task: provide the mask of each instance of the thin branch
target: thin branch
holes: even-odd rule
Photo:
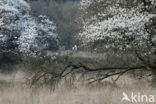
[[[111,77],[116,75],[120,75],[120,76],[128,72],[129,71],[134,70],[132,69],[129,69],[122,71],[110,74],[104,74],[106,75],[102,77],[94,80],[88,83],[91,84],[97,81],[107,79],[105,78]],[[140,68],[139,67],[139,69],[140,69]],[[142,69],[143,69],[143,68],[142,67]]]
[[[113,79],[112,77],[112,81],[115,82],[124,74],[122,73],[118,75],[117,78]]]
[[[70,74],[74,71],[73,68],[69,71],[69,72],[64,75],[60,76],[62,77],[65,77]]]

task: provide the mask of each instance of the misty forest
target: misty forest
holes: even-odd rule
[[[121,101],[124,95],[123,91],[129,95],[132,92],[147,95],[152,94],[156,96],[156,0],[0,0],[0,104],[132,104],[132,101]],[[135,104],[155,104],[156,100],[151,103],[147,97],[141,100],[135,100]]]

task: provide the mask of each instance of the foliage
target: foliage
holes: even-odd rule
[[[17,60],[17,58],[15,57],[19,56],[20,53],[28,54],[30,53],[34,53],[40,50],[40,51],[48,47],[52,44],[51,43],[55,45],[55,47],[56,47],[58,43],[57,39],[57,35],[55,32],[56,27],[55,24],[46,17],[45,16],[41,16],[38,18],[36,18],[30,15],[30,11],[31,11],[29,4],[27,3],[23,0],[0,0],[0,52],[2,52],[3,56],[2,60],[5,59],[11,60],[9,59],[14,58],[16,58],[13,60]],[[53,42],[48,42],[49,39],[53,41]],[[43,39],[45,43],[42,42],[42,38]]]
[[[105,79],[113,76],[117,76],[117,78],[113,79],[115,81],[119,79],[119,77],[128,72],[136,70],[140,70],[142,71],[146,69],[155,70],[156,66],[156,38],[155,33],[156,19],[155,21],[156,16],[155,11],[156,5],[155,1],[149,0],[117,0],[119,1],[111,0],[82,0],[81,3],[80,9],[82,13],[79,19],[82,23],[83,27],[81,32],[79,34],[78,38],[82,41],[83,45],[94,45],[95,48],[99,43],[102,48],[115,51],[111,53],[107,52],[110,54],[107,61],[100,60],[100,61],[95,61],[98,63],[96,67],[95,63],[91,59],[86,61],[79,60],[78,62],[75,58],[76,64],[73,60],[69,62],[65,59],[65,67],[61,68],[61,72],[55,74],[54,80],[60,78],[64,78],[65,76],[72,75],[78,71],[86,75],[92,73],[90,82],[101,81]],[[132,61],[128,62],[128,59],[127,59],[119,65],[119,60],[120,62],[124,55],[119,53],[123,50],[128,53],[130,49],[133,54],[133,57],[135,57],[135,61],[139,60],[139,64],[132,65],[127,63],[133,63]],[[46,75],[52,73],[44,70],[40,73]],[[55,8],[57,8],[57,3],[52,2],[52,4],[48,4],[56,7],[53,9],[55,12]],[[57,14],[61,8],[61,12],[66,9],[59,7],[56,11]],[[63,17],[62,13],[55,18]],[[119,59],[115,60],[117,58],[112,55],[118,56],[120,54]],[[109,63],[109,60],[113,60],[113,61]],[[102,66],[98,65],[101,62]],[[66,58],[69,59],[69,57]]]
[[[156,34],[156,30],[155,32],[156,26],[156,13],[155,15],[156,2],[153,0],[126,0],[122,1],[106,0],[82,0],[81,5],[81,10],[85,13],[82,15],[83,25],[83,29],[79,36],[81,40],[82,38],[83,44],[97,43],[97,41],[102,41],[98,43],[101,44],[107,49],[116,48],[119,50],[125,50],[128,48],[130,48],[136,52],[137,56],[143,63],[143,64],[151,69],[155,69],[156,67]]]
[[[15,60],[17,60],[17,56],[24,59],[24,64],[29,70],[31,74],[30,81],[31,85],[37,84],[40,86],[45,83],[52,85],[58,84],[59,81],[69,75],[73,76],[77,73],[83,75],[92,75],[89,79],[90,83],[103,80],[109,77],[116,76],[118,77],[113,81],[116,81],[122,75],[130,71],[150,69],[155,71],[156,67],[156,11],[155,13],[156,6],[156,2],[153,0],[105,0],[82,0],[80,6],[78,2],[69,2],[50,0],[45,1],[41,0],[31,4],[34,11],[32,13],[30,7],[28,3],[23,0],[0,0],[0,62],[5,60],[13,62]],[[110,50],[97,57],[93,52],[90,57],[86,57],[90,54],[88,53],[82,57],[83,54],[77,56],[76,50],[66,52],[68,53],[58,51],[58,53],[50,53],[44,50],[57,50],[59,46],[66,46],[66,48],[71,48],[74,44],[78,44],[75,40],[75,35],[78,34],[77,38],[78,38],[82,41],[83,45],[93,45],[94,49],[99,43],[100,45],[98,47]],[[104,60],[101,59],[102,55],[105,55]],[[48,15],[48,17],[41,15],[40,14]],[[132,52],[129,56],[129,49]],[[120,50],[125,50],[122,54]],[[55,21],[54,22],[49,20],[49,18]],[[81,25],[83,26],[81,31]],[[23,57],[19,56],[23,54]]]

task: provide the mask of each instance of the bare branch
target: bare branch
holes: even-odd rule
[[[119,75],[116,80],[118,80],[120,76],[124,74],[129,71],[134,70],[133,68],[131,69],[129,69],[122,71],[110,74],[106,74],[102,77],[94,80],[88,83],[91,84],[97,81],[107,79],[105,78],[111,77],[117,75]],[[143,68],[138,68],[141,69],[145,69]]]
[[[129,70],[138,69],[143,69],[146,67],[144,66],[140,66],[126,67],[109,67],[95,68],[90,68],[86,66],[82,65],[69,65],[65,68],[66,69],[62,71],[64,72],[67,68],[71,68],[70,67],[74,69],[78,69],[81,68],[87,71],[95,72],[93,71],[97,72],[95,71],[100,71],[113,70],[117,70],[117,69],[121,70],[125,69]]]

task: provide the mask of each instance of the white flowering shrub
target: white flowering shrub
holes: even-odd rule
[[[34,17],[30,15],[31,8],[30,7],[28,3],[23,0],[0,0],[0,51],[5,52],[3,53],[7,52],[16,53],[16,52],[23,53],[29,53],[39,51],[45,49],[47,49],[56,50],[58,45],[57,35],[55,31],[56,27],[55,24],[46,17],[45,16],[41,16],[37,18]]]
[[[56,33],[56,27],[54,23],[48,19],[48,17],[40,15],[37,20],[39,24],[38,25],[38,37],[36,39],[36,43],[40,46],[36,46],[40,48],[40,50],[57,50],[58,48],[59,43],[58,40],[58,35]]]
[[[134,49],[140,59],[141,60],[147,65],[151,67],[155,67],[156,63],[156,1],[154,0],[82,0],[81,5],[81,9],[83,12],[82,18],[83,24],[83,29],[81,33],[79,33],[79,36],[82,41],[85,45],[92,43],[97,43],[99,40],[103,46],[103,47],[108,48],[114,47],[123,50],[121,49],[125,49],[128,47]]]

